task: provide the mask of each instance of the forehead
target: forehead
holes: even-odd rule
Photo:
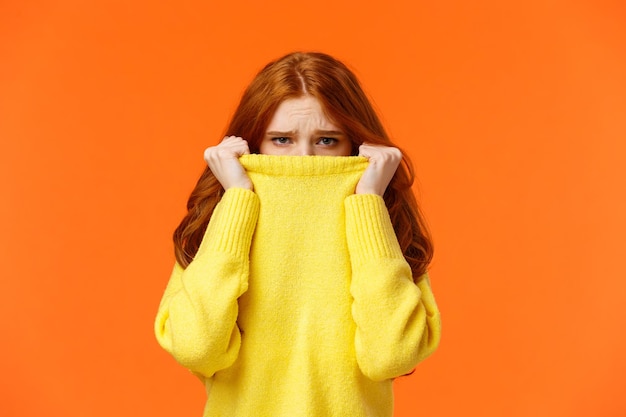
[[[314,122],[329,126],[334,124],[324,111],[321,104],[318,99],[309,95],[288,99],[281,102],[277,108],[270,122],[269,126],[274,126],[278,124],[308,122]]]

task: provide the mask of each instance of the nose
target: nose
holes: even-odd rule
[[[302,156],[306,156],[315,155],[315,150],[313,146],[309,143],[305,142],[303,143],[299,143],[295,153],[295,155]]]

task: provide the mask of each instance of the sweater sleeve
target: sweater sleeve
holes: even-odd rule
[[[350,195],[345,201],[347,241],[352,265],[352,280],[350,290],[353,297],[352,314],[356,325],[355,346],[357,362],[362,372],[371,379],[377,381],[394,378],[409,373],[418,363],[429,355],[437,348],[440,338],[440,315],[431,290],[427,273],[414,282],[410,267],[404,258],[382,197],[371,194]]]
[[[242,338],[236,323],[238,312],[237,300],[248,288],[249,251],[259,212],[259,200],[254,192],[239,188],[232,188],[226,191],[214,211],[198,251],[193,261],[184,270],[177,262],[174,268],[160,305],[155,322],[155,332],[158,343],[181,364],[195,373],[210,377],[217,371],[231,366],[237,357]]]

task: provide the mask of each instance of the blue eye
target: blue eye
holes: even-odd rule
[[[322,137],[319,141],[320,144],[328,146],[336,144],[338,141],[337,139],[333,138],[326,137]]]
[[[289,138],[285,137],[274,137],[276,138],[272,138],[272,141],[278,144],[287,144],[290,142]]]

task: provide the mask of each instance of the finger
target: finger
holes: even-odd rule
[[[359,151],[358,155],[361,156],[368,158],[372,156],[372,147],[369,145],[364,143],[359,146]]]
[[[221,157],[237,157],[246,154],[250,153],[248,143],[243,138],[234,136],[225,136],[219,144],[213,147],[208,148],[207,150],[211,155],[215,155]]]

